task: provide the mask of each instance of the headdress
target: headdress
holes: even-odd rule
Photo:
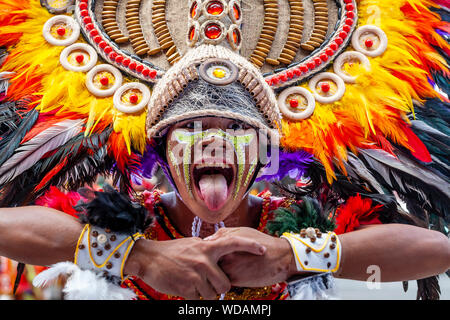
[[[257,128],[279,133],[281,150],[290,166],[282,166],[284,175],[296,176],[295,153],[299,156],[298,166],[304,169],[305,151],[314,158],[303,178],[308,179],[308,188],[300,184],[294,192],[324,190],[342,200],[359,193],[383,203],[395,197],[399,205],[394,206],[394,220],[433,228],[448,234],[449,209],[449,132],[448,87],[449,24],[441,19],[448,16],[448,2],[437,0],[279,0],[193,0],[187,1],[153,0],[102,1],[88,0],[0,0],[0,43],[3,47],[2,84],[3,95],[0,110],[0,189],[2,206],[16,206],[30,204],[52,186],[74,189],[93,181],[98,174],[112,174],[123,192],[130,192],[130,176],[142,173],[138,167],[147,148],[174,122],[205,116],[225,117],[243,121]]]

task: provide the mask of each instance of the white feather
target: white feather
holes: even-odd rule
[[[62,262],[54,265],[50,268],[37,275],[33,281],[33,285],[37,287],[42,287],[47,285],[58,279],[59,276],[64,275],[68,275],[69,277],[66,282],[63,292],[66,300],[131,300],[137,297],[131,290],[115,285],[99,275],[89,270],[83,270],[73,263],[67,262]]]
[[[35,137],[22,145],[17,149],[12,157],[0,167],[0,185],[2,185],[13,179],[33,166],[37,162],[48,152],[54,150],[63,145],[81,131],[83,123],[83,120],[65,120],[56,124],[40,133]]]

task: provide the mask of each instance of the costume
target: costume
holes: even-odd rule
[[[254,181],[268,181],[278,185],[287,196],[301,202],[277,213],[268,227],[274,235],[287,237],[293,245],[313,255],[329,247],[327,259],[309,260],[309,268],[299,253],[298,268],[324,270],[334,272],[339,263],[339,240],[331,233],[337,223],[336,233],[349,231],[361,224],[398,222],[432,228],[448,234],[449,209],[448,66],[448,5],[445,1],[417,0],[387,1],[383,0],[243,1],[167,1],[23,0],[17,1],[1,0],[0,5],[0,42],[4,48],[2,71],[3,103],[0,107],[0,174],[1,206],[19,206],[32,204],[53,186],[73,191],[95,180],[98,175],[112,176],[121,196],[100,195],[97,205],[83,206],[88,224],[124,235],[123,242],[131,245],[118,256],[123,260],[137,238],[145,237],[150,223],[140,199],[132,190],[132,182],[153,175],[159,165],[173,185],[174,174],[184,180],[191,195],[193,175],[189,172],[190,147],[202,139],[217,137],[231,144],[238,160],[236,180],[230,193],[235,197]],[[238,120],[268,136],[270,162],[244,158],[244,150],[253,138],[248,135],[235,136],[222,130],[175,134],[177,144],[184,146],[182,164],[175,173],[168,166],[175,163],[174,156],[165,150],[167,135],[174,124],[203,117],[213,117]],[[436,278],[420,280],[420,298],[437,298]],[[100,203],[122,205],[128,213],[122,216],[100,212]],[[107,273],[117,267],[108,256],[98,268]],[[229,191],[224,178],[215,177],[201,183],[214,183]],[[279,182],[288,177],[298,182],[285,187]],[[79,245],[90,248],[91,240],[82,236]],[[82,251],[80,260],[96,262]],[[107,251],[108,239],[97,244]],[[193,222],[193,236],[200,222]],[[314,245],[324,242],[320,250]]]

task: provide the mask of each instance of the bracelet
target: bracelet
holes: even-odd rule
[[[295,258],[297,269],[299,271],[303,271],[320,273],[329,272],[337,272],[339,269],[342,250],[339,239],[334,232],[329,232],[326,234],[322,234],[319,229],[309,228],[307,229],[302,229],[300,234],[288,233],[284,233],[281,238],[288,240],[292,248]]]
[[[125,280],[123,270],[128,256],[137,240],[144,238],[144,234],[138,233],[131,236],[124,234],[113,233],[108,229],[103,229],[87,224],[84,228],[79,238],[75,253],[74,263],[84,270],[92,270],[98,273],[103,273],[103,276],[113,281],[120,282]]]

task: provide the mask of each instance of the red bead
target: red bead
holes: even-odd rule
[[[107,86],[109,84],[109,80],[108,77],[103,77],[100,79],[100,83],[104,86]]]
[[[86,24],[92,23],[92,19],[88,16],[83,18],[83,22]]]
[[[222,32],[222,31],[219,25],[215,23],[212,23],[205,27],[205,36],[210,39],[215,40],[213,39],[217,39],[221,36]]]
[[[88,16],[89,14],[88,10],[84,9],[86,10],[81,10],[80,13],[81,16],[84,17]]]
[[[354,21],[352,18],[348,18],[345,20],[345,24],[350,26],[353,25]]]
[[[325,54],[326,52],[327,56],[331,56],[330,57],[334,54],[334,51],[332,49],[328,48],[327,50],[326,48]]]
[[[300,69],[299,68],[295,68],[297,69],[294,69],[294,75],[297,77],[299,77],[301,74],[302,73]]]
[[[351,28],[349,25],[344,25],[343,27],[343,31],[348,32],[346,33],[350,32]]]
[[[317,57],[319,58],[315,58],[314,61],[314,62],[316,66],[320,66],[322,63],[322,62],[321,58]]]
[[[212,1],[212,2],[208,4],[206,10],[210,15],[215,15],[213,16],[220,15],[223,11],[224,9],[222,3],[218,1]]]
[[[350,11],[346,13],[346,16],[349,18],[354,18],[355,16],[354,12],[352,11]]]
[[[338,49],[338,45],[335,43],[331,43],[330,45],[330,49],[334,51],[336,51]]]
[[[104,41],[102,41],[99,43],[99,47],[102,49],[104,49],[107,45],[108,44]]]
[[[109,57],[111,60],[115,60],[116,56],[117,58],[117,53],[116,52],[111,52],[109,55]]]
[[[120,63],[118,64],[122,63],[124,58],[122,57],[124,56],[118,55],[115,59],[116,63]]]
[[[288,102],[290,103],[290,107],[293,108],[297,108],[299,105],[299,101],[296,99],[292,99]]]
[[[93,39],[95,43],[100,43],[102,41],[102,37],[98,35],[93,38]]]
[[[308,62],[307,65],[310,70],[313,70],[315,67],[315,63],[313,62]]]
[[[112,52],[112,48],[110,46],[106,46],[104,49],[105,53],[110,54],[108,53]]]
[[[348,4],[347,3],[346,8],[348,11],[353,11],[354,9],[354,8],[353,4]]]
[[[147,77],[148,75],[149,77],[150,71],[148,68],[144,68],[144,70],[142,72],[143,75]]]
[[[131,103],[136,104],[138,101],[138,96],[135,94],[134,94],[129,97],[131,98],[129,98]]]
[[[93,36],[93,37],[98,35],[99,34],[98,30],[94,29],[90,31],[90,35]]]
[[[330,91],[331,87],[330,89],[330,84],[326,82],[324,83],[322,83],[321,86],[321,90],[326,93]]]
[[[325,62],[328,60],[328,55],[325,53],[324,53],[320,55],[321,60]]]
[[[152,79],[156,78],[157,74],[157,71],[156,70],[152,70],[149,75],[151,79],[152,77]]]
[[[287,76],[290,80],[291,79],[295,76],[294,75],[293,71],[289,70],[288,72],[287,70]]]
[[[347,38],[348,34],[347,32],[343,31],[342,30],[339,34],[340,38],[345,39]]]
[[[306,65],[302,65],[301,64],[300,69],[302,72],[303,73],[309,72],[308,71],[308,67]]]
[[[123,61],[123,65],[126,67],[128,67],[131,61],[129,58],[125,58]]]
[[[281,76],[280,74],[280,78],[282,82],[286,82],[288,79],[287,75],[286,74],[282,74]]]
[[[141,73],[143,71],[144,67],[143,65],[139,65],[136,67],[136,71],[139,73]]]
[[[57,34],[60,36],[64,36],[66,33],[66,29],[62,27],[58,27],[60,28],[57,28]]]
[[[367,48],[371,48],[374,44],[373,40],[372,39],[368,39],[365,41],[365,45]]]
[[[275,77],[271,79],[271,83],[273,83],[270,85],[277,85],[278,83],[278,79]]]
[[[81,2],[79,6],[80,10],[88,9],[87,8],[87,3],[83,2]]]
[[[344,4],[345,3],[347,4],[352,3],[353,0],[344,0]]]
[[[90,30],[94,29],[94,25],[91,23],[86,24],[86,29],[90,31]]]
[[[341,37],[337,37],[335,40],[335,43],[339,46],[343,43],[343,39]]]
[[[84,55],[80,54],[75,57],[77,62],[80,64],[84,61]]]
[[[135,70],[137,65],[136,62],[131,62],[128,67],[130,68],[128,69]]]

